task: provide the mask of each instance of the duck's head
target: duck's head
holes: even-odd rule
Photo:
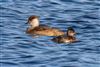
[[[39,26],[39,17],[37,16],[32,15],[32,17],[31,15],[28,19],[28,22],[27,23],[33,28]]]
[[[75,30],[71,27],[68,27],[67,34],[69,36],[74,36],[76,34]]]

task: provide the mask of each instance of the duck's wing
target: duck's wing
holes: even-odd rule
[[[35,28],[27,31],[27,33],[31,34],[35,34],[48,36],[56,36],[63,35],[65,33],[60,30],[55,28],[50,28],[52,27],[42,25],[42,26],[35,27]]]
[[[35,27],[34,30],[37,31],[41,31],[50,30],[51,28],[47,26],[38,26],[40,27]]]
[[[56,37],[52,39],[51,40],[58,43],[63,43],[64,41],[63,42],[64,36],[59,36],[57,37]]]
[[[42,26],[36,28],[35,27],[34,32],[42,34],[51,36],[55,36],[64,35],[64,31],[63,33],[61,30],[54,28]]]

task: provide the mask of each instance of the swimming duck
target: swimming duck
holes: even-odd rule
[[[65,33],[60,30],[55,28],[52,28],[48,26],[44,25],[40,25],[39,22],[39,17],[37,16],[32,15],[32,17],[31,15],[28,19],[28,22],[27,23],[31,26],[27,29],[26,33],[31,34],[41,35],[46,36],[56,36],[65,35],[63,34]]]
[[[64,35],[53,38],[52,41],[60,43],[71,43],[76,41],[76,38],[73,36],[76,34],[74,29],[72,27],[68,27],[67,33]]]

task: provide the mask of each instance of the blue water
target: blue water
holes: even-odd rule
[[[100,67],[100,0],[0,0],[0,44],[0,67]],[[50,26],[59,28],[64,31],[66,32],[67,27],[71,26],[76,30],[77,34],[76,36],[79,41],[79,42],[68,44],[63,43],[61,44],[55,43],[50,40],[50,39],[54,38],[52,37],[42,36],[38,38],[34,38],[29,35],[25,33],[25,31],[28,25],[24,23],[28,22],[27,21],[27,18],[31,15],[35,15],[40,16],[40,20],[41,24],[45,24]]]

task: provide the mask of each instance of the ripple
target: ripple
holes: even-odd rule
[[[2,62],[3,64],[12,65],[17,65],[17,63],[11,62]]]
[[[1,14],[0,19],[0,34],[1,38],[0,43],[0,52],[1,50],[0,57],[0,64],[4,67],[99,67],[100,63],[100,57],[99,59],[100,53],[100,30],[100,23],[99,25],[100,19],[99,13],[100,11],[100,4],[99,0],[91,0],[93,1],[87,0],[52,0],[48,1],[44,0],[33,0],[35,1],[29,0],[30,1],[24,0],[23,1],[17,0],[12,0],[6,1],[8,0],[2,0],[0,4],[1,6],[0,8],[2,9],[0,13]],[[53,42],[49,39],[51,39],[54,37],[45,36],[41,36],[37,38],[36,38],[25,33],[27,26],[25,23],[27,22],[27,18],[31,15],[35,15],[40,16],[40,24],[44,24],[49,26],[52,27],[58,28],[65,32],[69,26],[72,26],[75,30],[77,34],[76,35],[76,36],[79,41],[75,43],[67,44],[64,43],[60,44]]]

